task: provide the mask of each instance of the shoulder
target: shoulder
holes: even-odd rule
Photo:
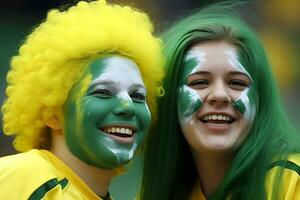
[[[40,150],[30,150],[30,151],[9,156],[4,157],[0,159],[0,185],[1,183],[0,192],[0,197],[8,197],[5,199],[27,199],[36,189],[40,187],[47,182],[56,178],[54,173],[52,172],[50,164],[46,158]],[[13,193],[14,189],[18,193]]]
[[[289,172],[295,175],[296,176],[300,176],[300,154],[292,154],[288,156],[287,159],[279,160],[277,160],[271,163],[271,165],[269,167],[270,171],[274,171],[274,168],[284,170],[284,172]]]
[[[6,172],[11,172],[16,173],[21,172],[25,174],[23,175],[28,175],[28,173],[33,172],[36,174],[40,172],[40,170],[44,170],[48,168],[49,168],[49,163],[46,158],[40,150],[30,150],[30,151],[23,153],[21,153],[0,158],[0,171],[1,173]]]
[[[290,200],[295,199],[300,199],[300,154],[292,154],[287,157],[287,159],[281,160],[277,160],[271,163],[267,176],[266,183],[267,196],[271,198],[267,199],[274,199],[270,197],[275,194],[273,190],[277,187],[277,188],[279,192],[277,195],[279,195],[281,200],[282,199]],[[279,180],[279,184],[277,184],[278,179]]]

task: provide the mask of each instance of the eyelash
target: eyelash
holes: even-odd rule
[[[146,98],[145,95],[142,94],[138,92],[133,92],[130,96],[133,101],[138,102],[145,102]]]
[[[90,93],[90,95],[102,97],[100,98],[108,98],[112,96],[112,94],[109,90],[103,89],[98,89]]]
[[[206,88],[209,84],[209,81],[208,81],[204,79],[198,79],[196,80],[190,81],[187,85],[192,88],[197,89],[202,89]]]
[[[104,89],[99,89],[97,90],[96,90],[90,93],[89,95],[92,95],[98,97],[96,96],[103,98],[108,98],[112,97],[112,93],[108,90]],[[136,102],[145,102],[146,99],[145,95],[142,94],[138,92],[133,92],[130,96],[133,101]]]
[[[239,90],[243,89],[250,86],[249,85],[249,84],[242,80],[234,79],[228,81],[228,85],[233,89]],[[198,79],[196,80],[190,81],[187,85],[195,89],[202,89],[206,88],[209,84],[209,81],[204,79]]]
[[[232,87],[234,89],[243,89],[249,86],[246,82],[241,80],[233,79],[234,80],[230,80],[228,83],[228,85]]]
[[[189,86],[201,84],[208,84],[208,81],[207,80],[199,79],[201,80],[196,80],[192,81],[188,84]]]

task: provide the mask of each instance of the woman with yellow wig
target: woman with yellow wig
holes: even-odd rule
[[[161,41],[153,35],[153,27],[146,14],[142,13],[131,8],[108,4],[103,0],[89,2],[81,2],[65,11],[53,10],[49,12],[46,20],[42,23],[29,35],[16,56],[11,60],[11,68],[7,76],[7,98],[2,107],[3,117],[3,130],[6,135],[15,135],[14,147],[22,153],[0,158],[0,195],[2,199],[18,200],[27,199],[111,199],[108,190],[111,179],[119,169],[131,160],[136,149],[141,143],[155,116],[156,107],[155,98],[161,94],[160,82],[162,75]]]

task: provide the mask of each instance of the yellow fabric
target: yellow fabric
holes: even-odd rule
[[[300,200],[300,178],[299,174],[295,171],[291,169],[283,168],[279,166],[276,166],[271,169],[267,176],[266,182],[267,200],[272,200],[275,198],[272,196],[274,185],[274,181],[276,177],[278,170],[283,169],[282,182],[282,184],[279,191],[278,192],[279,198],[277,199],[284,200]],[[288,160],[299,166],[300,166],[300,154],[296,154],[289,157]]]
[[[279,166],[275,166],[269,171],[267,175],[265,184],[266,190],[267,200],[273,200],[275,199],[272,195],[273,193],[274,183],[277,173],[279,169],[283,169],[282,182],[282,188],[281,186],[279,193],[278,191],[279,198],[277,198],[277,199],[284,200],[300,200],[300,178],[299,174],[295,171],[291,169],[283,168]],[[191,196],[191,200],[205,200],[206,198],[202,192],[200,187],[200,183],[197,181],[195,185]],[[299,166],[300,166],[300,156],[298,153],[297,155],[293,155],[288,158],[288,160]]]
[[[48,181],[56,177],[59,182],[65,178],[68,180],[68,184],[63,189],[59,184],[47,192],[45,196],[41,199],[46,200],[101,200],[101,198],[96,195],[75,173],[60,160],[50,152],[45,150],[31,150],[27,152],[5,157],[0,159],[0,195],[1,199],[14,200],[27,200],[35,190]]]
[[[206,199],[203,193],[202,192],[200,185],[200,182],[198,181],[197,180],[193,190],[191,197],[191,200],[204,200]]]

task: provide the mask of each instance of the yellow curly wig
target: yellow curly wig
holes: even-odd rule
[[[20,47],[18,55],[12,58],[10,71],[7,76],[8,87],[6,89],[7,98],[2,108],[3,116],[3,130],[6,135],[15,135],[14,146],[18,151],[26,151],[33,148],[43,148],[48,139],[46,126],[44,121],[61,113],[69,91],[74,84],[80,77],[88,63],[98,55],[109,53],[114,53],[128,56],[136,62],[140,70],[147,89],[147,102],[154,118],[156,111],[156,97],[160,95],[161,88],[160,83],[163,76],[162,68],[161,41],[153,35],[153,26],[146,14],[128,7],[107,4],[104,0],[99,0],[88,3],[83,1],[65,11],[52,10],[48,13],[46,21],[42,23],[29,35],[24,44]]]

